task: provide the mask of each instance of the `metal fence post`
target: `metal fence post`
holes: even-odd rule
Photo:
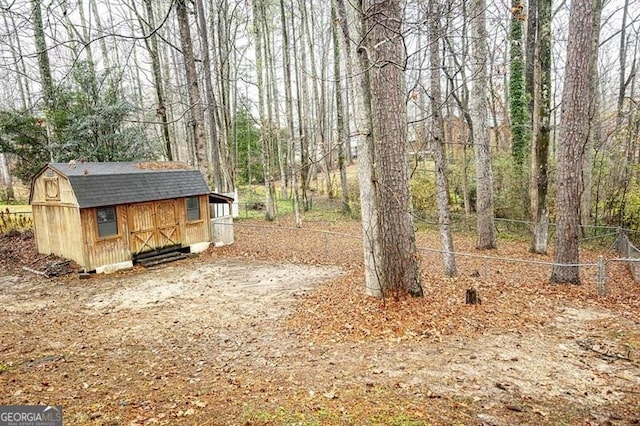
[[[601,254],[598,258],[597,268],[598,266],[597,281],[597,292],[598,296],[602,296],[606,294],[605,278],[604,269],[604,262],[603,257]]]

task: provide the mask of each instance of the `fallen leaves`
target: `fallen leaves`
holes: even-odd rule
[[[39,302],[21,311],[2,310],[5,326],[0,333],[0,388],[0,403],[25,403],[57,399],[65,405],[65,424],[142,425],[164,424],[375,424],[432,423],[436,424],[519,423],[532,418],[553,424],[577,419],[584,424],[585,411],[571,412],[577,404],[559,407],[556,401],[572,401],[582,388],[564,377],[548,377],[535,388],[571,390],[573,396],[524,396],[518,373],[535,357],[555,354],[529,352],[525,340],[563,339],[554,347],[559,358],[587,365],[602,354],[627,354],[632,361],[640,346],[637,328],[640,306],[640,286],[633,282],[624,265],[610,264],[607,297],[597,297],[592,270],[585,270],[584,286],[548,285],[548,268],[538,265],[459,257],[459,277],[443,277],[439,254],[421,250],[423,299],[379,300],[364,295],[360,223],[307,223],[299,230],[286,219],[272,225],[247,220],[237,224],[235,245],[212,249],[180,267],[159,269],[158,281],[174,289],[181,277],[196,270],[198,264],[233,258],[253,269],[262,260],[291,269],[292,264],[339,265],[343,273],[314,288],[295,289],[283,315],[265,317],[260,309],[247,316],[246,305],[207,305],[203,287],[189,299],[178,297],[152,304],[126,305],[120,309],[87,307],[93,296],[108,290],[115,292],[128,285],[136,275],[152,273],[136,270],[80,281],[70,276],[48,280],[21,271],[21,266],[39,259],[30,236],[23,236],[6,244],[17,249],[1,266],[17,278],[3,287],[1,297],[29,297]],[[625,420],[632,419],[619,398],[639,402],[631,373],[616,369],[612,374],[600,372],[594,385],[616,391],[598,398],[611,403]],[[496,257],[551,260],[528,253],[528,245],[508,241],[492,254]],[[420,233],[417,238],[420,248],[439,247],[438,233]],[[472,237],[456,236],[456,250],[476,254]],[[465,292],[472,286],[482,294],[482,305],[465,305]],[[200,316],[191,322],[167,312],[198,309]],[[214,320],[232,309],[240,312],[234,321],[216,324]],[[279,311],[285,308],[263,294],[258,308],[271,304]],[[600,252],[583,250],[582,260],[596,259]],[[611,315],[579,318],[584,313],[605,312]],[[572,326],[584,319],[583,337]],[[632,362],[607,358],[614,365]],[[224,302],[224,286],[215,296]],[[560,408],[568,420],[555,417]],[[196,281],[214,280],[210,277],[196,277]],[[452,365],[461,369],[442,373]],[[578,346],[589,337],[590,346]],[[621,380],[622,385],[605,380]]]

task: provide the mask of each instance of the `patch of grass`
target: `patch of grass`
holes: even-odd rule
[[[31,213],[32,209],[32,206],[27,204],[4,204],[0,203],[0,210],[4,212],[8,211],[12,213]]]
[[[9,366],[7,364],[0,362],[0,373],[1,373],[8,370]]]
[[[406,414],[402,413],[403,414],[394,415],[374,416],[369,420],[372,425],[381,425],[398,426],[426,426],[430,424],[422,420],[412,418]]]
[[[327,424],[340,424],[340,415],[325,407],[317,407],[314,412],[292,410],[279,406],[276,410],[272,411],[261,409],[254,410],[250,408],[246,409],[243,417],[243,421],[248,424],[256,423],[261,424],[288,425],[320,426]]]
[[[26,231],[32,229],[33,225],[32,217],[30,212],[24,212],[17,210],[12,211],[8,208],[0,210],[0,235],[15,231],[20,232]]]

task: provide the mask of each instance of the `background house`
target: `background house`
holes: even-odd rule
[[[72,163],[49,163],[37,173],[32,182],[30,201],[33,210],[34,230],[38,252],[45,254],[54,254],[74,260],[87,271],[108,272],[132,266],[138,256],[173,250],[188,252],[200,252],[209,247],[211,240],[209,189],[201,173],[183,163],[171,162],[127,163]]]

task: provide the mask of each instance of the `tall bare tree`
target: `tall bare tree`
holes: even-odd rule
[[[532,46],[528,50],[527,69],[531,68],[532,75],[527,80],[527,86],[532,105],[531,114],[533,124],[532,129],[531,160],[530,207],[533,226],[531,252],[542,254],[547,253],[548,239],[548,209],[547,204],[548,182],[548,163],[551,126],[551,99],[552,95],[551,64],[551,38],[552,0],[537,0],[529,7],[535,7],[535,11],[530,11],[529,15],[535,12],[535,25],[528,31],[533,31],[527,37],[533,39]]]
[[[292,93],[291,62],[289,35],[285,9],[285,0],[280,0],[280,12],[283,47],[283,64],[284,78],[285,100],[285,113],[289,136],[288,151],[288,159],[291,170],[291,183],[294,212],[296,226],[300,227],[302,224],[300,209],[298,186],[299,174],[297,163],[296,154],[299,148],[295,137],[293,113],[294,105]]]
[[[565,78],[565,84],[562,97],[562,110],[558,162],[555,260],[555,264],[550,278],[550,282],[561,283],[580,284],[578,242],[580,234],[580,196],[579,192],[582,161],[582,151],[587,142],[589,131],[590,93],[589,74],[593,52],[593,32],[598,30],[594,25],[594,0],[575,0],[571,2]]]
[[[429,0],[429,18],[428,22],[430,37],[429,51],[430,55],[430,94],[431,100],[432,134],[435,160],[436,176],[436,185],[438,209],[438,219],[444,255],[443,256],[445,275],[454,276],[458,273],[455,258],[453,240],[451,230],[448,194],[447,168],[444,144],[444,124],[442,114],[443,104],[441,92],[441,61],[440,52],[442,36],[440,21],[441,17],[441,5],[438,0]]]
[[[213,180],[214,187],[217,191],[226,192],[228,188],[224,178],[223,168],[226,166],[222,160],[218,130],[219,121],[217,115],[217,102],[214,87],[212,73],[212,62],[210,59],[210,51],[208,27],[206,21],[206,14],[202,0],[195,0],[196,11],[196,15],[201,45],[206,101],[207,101],[206,116],[208,120],[209,140],[210,151],[212,162],[210,167]]]
[[[270,221],[275,219],[275,202],[273,196],[273,192],[271,170],[271,122],[268,117],[269,111],[269,106],[267,100],[268,87],[265,83],[264,54],[264,46],[265,42],[264,33],[264,19],[266,18],[263,7],[262,0],[253,0],[253,23],[256,63],[257,84],[258,94],[258,105],[260,121],[260,137],[262,148],[262,162],[264,175],[265,197],[265,219]]]
[[[367,49],[359,43],[363,40],[365,33],[364,19],[365,15],[363,0],[359,0],[356,4],[355,35],[351,36],[348,14],[343,0],[336,0],[336,6],[343,37],[347,60],[346,68],[352,83],[349,85],[352,95],[353,102],[355,127],[358,143],[358,169],[364,256],[365,280],[365,290],[367,294],[376,297],[383,297],[383,282],[379,262],[382,256],[381,248],[378,243],[380,230],[378,224],[378,206],[375,201],[374,182],[375,176],[373,168],[374,162],[371,100],[369,71],[370,63]]]
[[[204,119],[204,111],[199,86],[192,39],[190,29],[189,14],[186,4],[186,0],[176,0],[176,12],[178,24],[188,92],[189,98],[189,108],[192,119],[191,126],[192,127],[197,165],[199,169],[205,177],[207,182],[210,183],[210,173],[206,149],[207,145],[206,141]]]
[[[487,68],[487,43],[488,37],[486,27],[486,0],[473,0],[472,5],[472,20],[471,24],[472,30],[472,73],[474,77],[471,100],[471,109],[473,136],[476,170],[477,199],[476,203],[477,219],[477,242],[476,247],[480,249],[491,249],[496,248],[496,243],[494,219],[493,190],[493,183],[489,139],[488,117]]]
[[[346,213],[350,212],[349,199],[349,188],[347,179],[345,146],[349,143],[348,136],[345,131],[346,124],[344,118],[344,110],[342,87],[342,79],[340,41],[338,33],[337,17],[335,0],[332,0],[331,8],[332,34],[334,53],[334,68],[335,90],[336,105],[338,158],[338,163],[342,196],[342,210]]]

